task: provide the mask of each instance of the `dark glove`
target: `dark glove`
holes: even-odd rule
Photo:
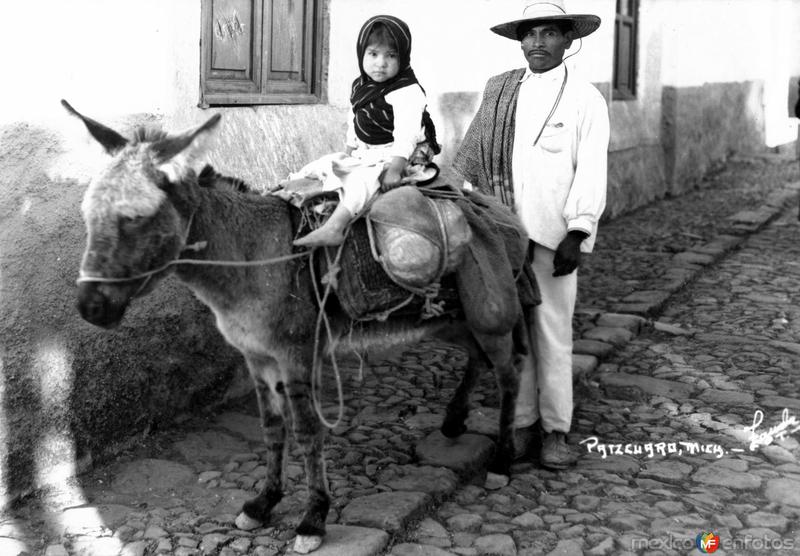
[[[568,232],[566,237],[561,241],[556,250],[554,258],[554,269],[553,276],[555,277],[567,275],[571,273],[580,265],[581,257],[580,246],[583,240],[589,236],[584,231],[573,230]]]

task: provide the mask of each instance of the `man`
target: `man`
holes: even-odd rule
[[[516,211],[529,235],[534,256],[532,266],[541,291],[542,303],[534,309],[530,325],[533,356],[522,366],[515,418],[517,453],[526,457],[542,432],[540,464],[551,469],[564,469],[576,460],[565,441],[572,421],[572,321],[577,292],[577,269],[583,252],[591,252],[595,241],[598,221],[605,207],[609,122],[606,101],[595,87],[568,71],[563,61],[565,52],[575,41],[595,31],[601,25],[598,16],[567,14],[562,0],[528,0],[521,19],[491,27],[492,32],[519,42],[528,67],[499,74],[488,81],[480,107],[454,160],[454,168],[465,180],[465,185],[496,196]]]

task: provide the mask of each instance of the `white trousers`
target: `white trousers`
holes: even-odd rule
[[[358,216],[367,204],[380,188],[380,176],[385,166],[391,159],[389,148],[382,146],[357,149],[349,156],[342,153],[331,153],[311,162],[297,172],[290,174],[289,179],[310,178],[321,180],[323,184],[323,191],[338,191],[341,205],[349,210],[353,216]],[[338,167],[338,172],[334,172],[333,165]]]
[[[541,293],[542,303],[533,309],[533,322],[529,322],[531,348],[532,354],[525,358],[520,376],[520,385],[515,414],[515,427],[531,426],[540,418],[542,428],[547,432],[570,432],[573,408],[572,373],[572,322],[577,294],[577,270],[565,276],[553,277],[553,265],[554,251],[536,244],[532,266]]]

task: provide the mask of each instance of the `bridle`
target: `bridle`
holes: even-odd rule
[[[166,270],[172,266],[181,264],[238,267],[247,267],[262,266],[290,261],[297,258],[310,256],[312,250],[273,258],[248,261],[235,261],[188,259],[176,258],[157,268],[146,271],[130,277],[109,277],[89,275],[82,267],[79,271],[79,276],[76,280],[76,284],[87,283],[103,283],[114,284],[132,282],[138,280],[145,280],[131,297],[136,297],[148,284],[153,276]],[[194,211],[189,217],[183,239],[184,246],[178,254],[190,251],[199,252],[207,246],[207,241],[200,241],[186,245],[194,216]]]

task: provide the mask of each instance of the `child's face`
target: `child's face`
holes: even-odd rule
[[[385,44],[370,43],[365,50],[362,65],[365,72],[373,81],[381,83],[395,77],[399,72],[399,58],[397,50]]]

